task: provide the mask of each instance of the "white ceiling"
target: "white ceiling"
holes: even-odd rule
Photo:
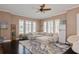
[[[79,7],[79,5],[77,4],[50,4],[46,5],[50,8],[52,8],[52,10],[51,11],[47,11],[44,13],[38,12],[38,8],[40,8],[40,4],[0,4],[0,11],[6,11],[16,15],[29,17],[30,18],[41,19],[46,18],[57,15],[63,13],[72,8]]]

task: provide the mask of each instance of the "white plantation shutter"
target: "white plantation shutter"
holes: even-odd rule
[[[19,22],[19,34],[25,34],[31,32],[36,32],[36,22],[32,21],[24,20],[20,19]]]
[[[24,28],[26,29],[25,32],[26,33],[30,32],[27,30],[29,30],[28,21],[26,21],[25,24],[26,27]]]
[[[46,32],[46,22],[45,20],[43,27],[44,32]]]
[[[36,22],[33,22],[33,32],[36,32]]]
[[[59,20],[55,20],[55,33],[59,33],[59,28],[60,20],[58,19]]]
[[[19,34],[23,34],[24,32],[24,20],[19,20]]]
[[[43,28],[43,30],[44,32],[53,33],[53,21],[44,21]]]

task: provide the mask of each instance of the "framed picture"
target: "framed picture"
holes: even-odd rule
[[[7,29],[8,27],[8,23],[3,21],[0,21],[0,29]]]

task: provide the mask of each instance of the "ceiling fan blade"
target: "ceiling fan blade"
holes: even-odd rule
[[[51,10],[51,8],[50,8],[46,9],[42,9],[46,11]]]
[[[50,8],[45,7],[47,8],[44,7],[47,5],[43,4],[39,7],[41,8],[36,8],[39,10],[35,12],[38,13],[36,12],[41,12],[45,13],[45,11],[48,11],[52,9]]]

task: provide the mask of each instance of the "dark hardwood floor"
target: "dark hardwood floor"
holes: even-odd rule
[[[27,49],[23,46],[20,44],[19,43],[18,39],[16,42],[15,40],[13,41],[0,44],[0,54],[30,54],[28,53],[33,54],[27,50],[29,49]]]
[[[15,40],[13,41],[0,44],[0,54],[21,54],[19,53],[23,54],[27,54],[27,50],[24,46],[20,45],[18,39],[16,42]],[[76,54],[71,48],[69,49],[65,52],[62,54]]]
[[[18,49],[19,41],[12,41],[10,42],[3,43],[1,44],[2,48],[1,46],[3,53],[4,54],[17,54],[18,53]]]
[[[78,54],[75,52],[70,48],[65,52],[62,54]]]

